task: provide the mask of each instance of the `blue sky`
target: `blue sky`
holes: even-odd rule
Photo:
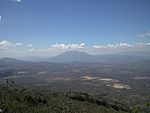
[[[34,46],[30,49],[35,49],[46,48],[50,47],[55,44],[76,44],[80,45],[81,43],[85,43],[87,47],[92,47],[96,45],[106,45],[110,44],[115,45],[120,42],[129,44],[134,45],[137,43],[150,43],[150,0],[0,0],[0,41],[3,45],[2,41],[7,41],[11,43],[22,43],[22,45],[30,45]],[[25,50],[30,48],[24,47]]]

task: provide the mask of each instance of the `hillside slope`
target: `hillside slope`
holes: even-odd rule
[[[43,94],[40,92],[34,92],[30,90],[27,90],[23,88],[19,89],[10,89],[7,87],[0,86],[0,110],[4,113],[127,113],[127,112],[123,107],[118,104],[112,105],[114,104],[108,104],[107,102],[100,100],[96,100],[92,98],[87,94],[83,93],[77,93],[73,92],[63,93],[57,93],[47,94]]]

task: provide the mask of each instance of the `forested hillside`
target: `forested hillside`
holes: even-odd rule
[[[15,82],[7,80],[7,82],[5,86],[4,84],[0,85],[0,112],[5,113],[130,113],[128,112],[137,113],[148,113],[148,111],[143,111],[139,108],[130,109],[129,106],[121,104],[121,103],[107,99],[102,97],[96,98],[93,96],[86,93],[76,92],[61,92],[49,93],[45,93],[41,91],[34,91],[30,89],[20,88],[15,88],[11,85]]]

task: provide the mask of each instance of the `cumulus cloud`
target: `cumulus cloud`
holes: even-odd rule
[[[120,47],[124,48],[133,47],[129,44],[127,43],[123,43],[121,42],[116,44],[116,48]]]
[[[17,43],[14,45],[18,46],[22,46],[24,44],[20,43]]]
[[[149,37],[150,39],[150,31],[145,32],[140,34],[137,34],[137,36],[142,38]]]
[[[150,36],[150,31],[148,32],[146,32],[145,35]]]
[[[150,43],[136,43],[136,47],[141,48],[150,47]]]
[[[85,44],[86,43],[82,43],[80,44],[59,44],[51,45],[51,48],[62,49],[80,49],[84,48]]]
[[[2,24],[2,20],[3,22],[2,17],[2,16],[0,16],[0,24]]]
[[[32,48],[28,50],[30,51],[28,52],[34,52],[35,51],[34,48]]]
[[[13,43],[6,40],[2,40],[4,41],[0,41],[0,49],[9,49],[11,47],[18,46],[22,46],[22,43]]]
[[[18,3],[22,1],[23,0],[12,0],[10,1],[17,2],[18,2]]]
[[[0,41],[0,49],[8,49],[11,45],[12,47],[12,43],[7,41],[8,40],[3,40],[5,41]]]
[[[101,45],[94,45],[93,48],[97,48],[95,49],[102,48],[126,48],[133,47],[131,45],[127,43],[126,43],[121,42],[117,43],[113,45],[114,44]]]
[[[34,46],[31,44],[26,45],[29,47],[30,47]]]
[[[90,47],[85,46],[85,43],[71,44],[56,44],[49,46],[51,47],[43,48],[34,48],[33,49],[32,44],[29,44],[24,46],[24,44],[17,42],[16,43],[5,40],[1,41],[0,42],[0,57],[9,56],[19,56],[17,57],[23,56],[21,57],[30,55],[33,56],[55,56],[66,51],[73,50],[78,51],[82,51],[91,54],[108,54],[120,52],[127,51],[135,50],[136,51],[141,51],[146,50],[144,51],[150,50],[150,43],[136,43],[132,45],[124,42],[120,42],[115,44],[98,45],[94,45]]]

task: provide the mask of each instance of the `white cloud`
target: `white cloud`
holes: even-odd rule
[[[18,3],[22,1],[23,0],[12,0],[10,1],[18,2]]]
[[[62,49],[80,49],[84,48],[85,43],[80,43],[82,44],[59,44],[51,45],[51,48]]]
[[[136,43],[136,47],[141,48],[150,47],[150,43]]]
[[[133,47],[131,45],[126,43],[120,42],[118,43],[117,43],[113,45],[114,44],[101,45],[95,45],[92,47],[97,49],[100,48],[124,48]]]
[[[30,47],[34,46],[31,44],[26,45],[29,47]]]
[[[28,51],[30,52],[34,52],[35,51],[34,48],[32,48]]]
[[[22,46],[24,44],[20,43],[17,43],[14,45],[18,46]]]
[[[101,48],[114,48],[115,46],[111,44],[106,44],[108,45],[94,45],[93,48],[98,48],[96,49]]]
[[[125,48],[132,47],[130,44],[126,43],[123,43],[121,42],[116,44],[116,48],[121,47],[121,48]]]
[[[150,37],[150,31],[145,32],[140,34],[137,34],[137,36],[142,38],[149,37]]]
[[[150,36],[150,31],[148,32],[146,32],[145,35]]]
[[[2,21],[2,16],[0,16],[0,24],[2,24],[3,20]]]
[[[2,40],[4,41],[0,41],[0,49],[9,49],[10,47],[21,46],[22,46],[22,43],[13,43],[6,40]]]
[[[3,40],[5,41],[0,41],[0,49],[8,49],[11,45],[12,47],[12,43],[7,41],[8,40]]]
[[[136,51],[141,51],[146,50],[144,51],[150,50],[150,43],[136,43],[132,45],[127,43],[120,42],[115,44],[98,45],[94,45],[91,47],[87,47],[86,48],[85,43],[65,44],[56,44],[49,46],[51,47],[43,48],[33,48],[31,43],[25,46],[21,43],[16,42],[16,43],[5,40],[1,40],[3,41],[0,41],[0,57],[9,56],[19,56],[17,57],[23,56],[21,57],[30,55],[33,56],[55,56],[59,54],[69,50],[81,51],[91,54],[108,54],[120,52],[127,51],[135,50]]]

